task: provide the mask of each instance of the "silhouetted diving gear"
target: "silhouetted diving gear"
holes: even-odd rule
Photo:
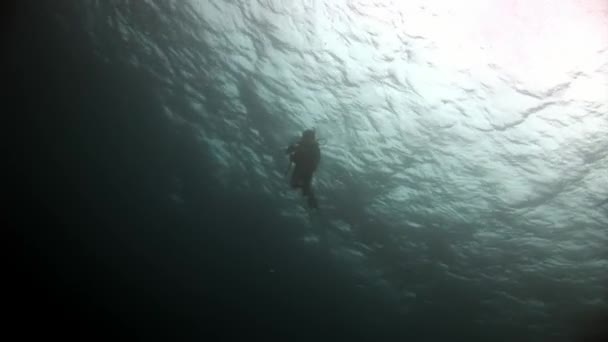
[[[286,154],[289,154],[290,162],[296,165],[292,172],[291,181],[291,187],[295,189],[302,189],[303,196],[307,197],[310,208],[318,208],[317,201],[311,186],[313,175],[317,168],[321,157],[319,145],[315,137],[314,131],[310,130],[305,130],[302,135],[302,138],[296,143],[290,145],[286,150]]]

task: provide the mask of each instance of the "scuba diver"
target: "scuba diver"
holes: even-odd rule
[[[316,139],[314,130],[308,129],[303,132],[301,139],[297,142],[290,145],[286,150],[286,154],[288,154],[290,159],[289,166],[287,170],[288,172],[292,164],[296,164],[291,176],[291,187],[294,189],[302,189],[302,195],[307,198],[309,207],[315,209],[319,208],[315,196],[312,190],[311,186],[313,174],[319,164],[321,155],[319,145]]]

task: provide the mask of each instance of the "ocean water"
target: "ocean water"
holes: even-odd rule
[[[484,2],[325,0],[41,1],[10,2],[4,26],[7,99],[11,153],[7,159],[10,217],[15,216],[20,255],[10,304],[20,337],[42,335],[67,340],[201,341],[206,340],[355,341],[578,341],[601,332],[608,303],[608,2],[599,0],[551,2],[500,0]],[[289,188],[284,149],[307,128],[314,128],[321,143],[322,161],[312,183],[321,209],[309,211],[303,198]]]

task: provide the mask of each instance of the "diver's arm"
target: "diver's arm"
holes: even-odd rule
[[[285,174],[287,175],[291,169],[293,162],[294,157],[294,153],[296,149],[297,145],[297,143],[293,143],[287,147],[285,151],[286,154],[289,155],[289,160],[288,165],[286,169]]]
[[[285,152],[286,154],[290,154],[294,152],[295,152],[295,151],[297,147],[297,143],[292,143],[292,144],[288,146]]]
[[[292,167],[292,163],[293,164],[291,160],[290,160],[285,171],[285,175],[288,175]]]

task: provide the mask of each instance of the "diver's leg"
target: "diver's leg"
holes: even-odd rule
[[[301,180],[301,171],[298,167],[297,164],[293,171],[291,176],[291,180],[290,183],[292,188],[295,189],[300,188],[301,186],[302,181]]]
[[[308,197],[311,191],[312,174],[306,174],[301,178],[302,184],[302,195]]]
[[[310,208],[317,209],[318,209],[318,205],[315,194],[314,193],[312,187],[312,174],[308,174],[305,180],[305,182],[303,188],[303,195],[307,197],[307,201]]]

